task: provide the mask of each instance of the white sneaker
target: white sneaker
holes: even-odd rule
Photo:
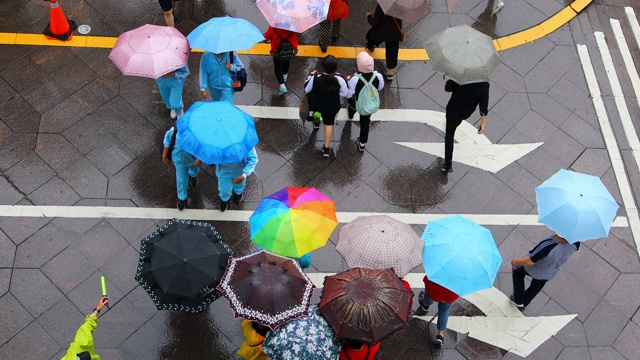
[[[499,2],[501,3],[496,3],[495,5],[492,13],[491,16],[495,16],[501,12],[504,6],[504,2]]]
[[[170,118],[175,120],[177,117],[176,111],[173,109],[171,109],[170,114]]]

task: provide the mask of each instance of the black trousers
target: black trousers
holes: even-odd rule
[[[385,42],[385,55],[386,67],[389,69],[393,69],[397,67],[399,50],[399,45],[400,41],[398,40],[391,41]],[[378,46],[382,43],[380,42],[374,42],[367,39],[367,47]]]
[[[513,290],[514,302],[517,304],[522,304],[525,306],[527,306],[543,288],[547,281],[548,280],[539,280],[532,277],[530,286],[525,291],[525,276],[530,276],[526,271],[524,267],[520,267],[513,270],[512,269]]]
[[[290,61],[284,61],[278,60],[274,58],[273,60],[274,64],[274,68],[276,77],[279,84],[284,84],[284,74],[287,74],[290,66]]]
[[[449,168],[452,164],[452,160],[454,145],[454,138],[455,132],[457,128],[461,123],[465,119],[458,119],[453,117],[446,113],[446,120],[445,143],[445,155],[444,162]]]
[[[360,128],[359,141],[365,145],[368,141],[368,136],[370,127],[371,115],[360,115]],[[355,105],[355,96],[348,99],[348,114],[350,118],[354,116],[356,112]]]

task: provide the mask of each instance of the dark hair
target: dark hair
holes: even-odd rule
[[[340,88],[340,84],[334,75],[338,68],[338,62],[336,58],[332,55],[328,55],[322,59],[322,67],[325,73],[329,74],[329,76],[325,90],[325,92],[329,92],[336,91]]]
[[[269,327],[265,326],[254,321],[251,322],[252,327],[254,330],[255,331],[262,336],[266,336],[270,329]]]
[[[364,344],[363,342],[351,339],[347,339],[346,341],[349,347],[354,350],[360,350],[363,348]]]

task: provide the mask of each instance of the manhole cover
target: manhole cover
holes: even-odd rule
[[[91,31],[91,27],[88,25],[80,25],[77,30],[79,34],[87,34]]]

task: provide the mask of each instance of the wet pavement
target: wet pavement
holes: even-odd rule
[[[314,186],[333,199],[340,212],[518,215],[537,214],[534,188],[562,167],[598,176],[621,205],[619,216],[627,216],[630,200],[624,197],[604,139],[575,44],[587,45],[633,192],[640,191],[637,163],[619,114],[594,35],[595,31],[604,31],[635,127],[640,109],[608,19],[619,19],[636,62],[639,53],[623,6],[640,11],[639,1],[595,1],[575,19],[543,39],[501,52],[502,63],[491,82],[490,111],[486,135],[493,144],[545,143],[496,173],[457,163],[449,176],[440,174],[438,157],[395,144],[399,142],[443,142],[443,132],[421,122],[373,122],[366,151],[360,154],[353,145],[359,131],[357,122],[340,121],[335,129],[331,159],[321,159],[322,136],[301,121],[257,118],[260,163],[248,183],[243,203],[234,209],[253,210],[262,198],[286,186]],[[173,208],[176,202],[174,169],[161,163],[157,149],[162,137],[172,123],[153,80],[123,76],[107,57],[110,49],[0,45],[0,205],[41,205]],[[102,313],[94,341],[102,359],[233,359],[243,337],[225,299],[215,301],[206,313],[194,315],[157,311],[146,293],[133,279],[141,239],[163,224],[164,220],[100,218],[63,218],[0,216],[0,358],[60,359],[85,315],[99,298],[99,277],[107,277],[111,309]],[[586,242],[523,313],[529,317],[576,314],[576,318],[529,355],[530,359],[635,359],[640,350],[640,264],[631,226],[612,227],[609,238]],[[506,6],[498,18],[489,18],[492,0],[433,1],[431,14],[407,28],[406,48],[420,48],[426,39],[445,27],[467,23],[496,38],[539,24],[571,1],[505,0]],[[520,356],[455,331],[448,331],[442,350],[431,347],[436,326],[414,318],[408,326],[383,342],[377,359],[514,359]],[[62,0],[66,16],[91,27],[91,36],[112,36],[146,23],[164,24],[156,1]],[[413,109],[443,111],[448,99],[442,76],[433,72],[427,61],[400,62],[394,81],[381,92],[383,109]],[[286,97],[275,96],[277,83],[268,56],[241,56],[250,79],[244,92],[236,94],[235,104],[297,108],[303,95],[302,84],[307,73],[317,65],[317,58],[298,58],[293,60]],[[182,1],[177,8],[178,28],[185,34],[214,15],[244,16],[263,30],[268,26],[251,0]],[[0,32],[40,33],[48,20],[47,5],[40,0],[7,0],[0,2]],[[489,226],[505,261],[522,254],[550,232],[544,227],[514,224]],[[352,1],[351,19],[344,22],[339,46],[362,45],[367,28],[363,14],[374,9],[375,1]],[[214,225],[237,255],[254,251],[247,222],[215,221]],[[189,192],[189,206],[198,209],[217,208],[217,181],[211,168],[205,168],[199,185]],[[307,272],[339,272],[347,267],[335,248],[337,230],[326,247],[312,252],[314,265]],[[201,54],[194,53],[188,62],[192,72],[185,86],[184,99],[187,106],[198,99],[197,70]],[[452,306],[452,316],[483,316],[481,309],[462,299]],[[494,285],[508,296],[511,292],[510,269],[506,261]],[[340,60],[339,71],[346,74],[356,71],[353,58]],[[315,28],[301,36],[301,43],[314,44],[320,32]],[[413,225],[420,235],[425,225]],[[384,71],[384,63],[376,62],[377,70]]]

